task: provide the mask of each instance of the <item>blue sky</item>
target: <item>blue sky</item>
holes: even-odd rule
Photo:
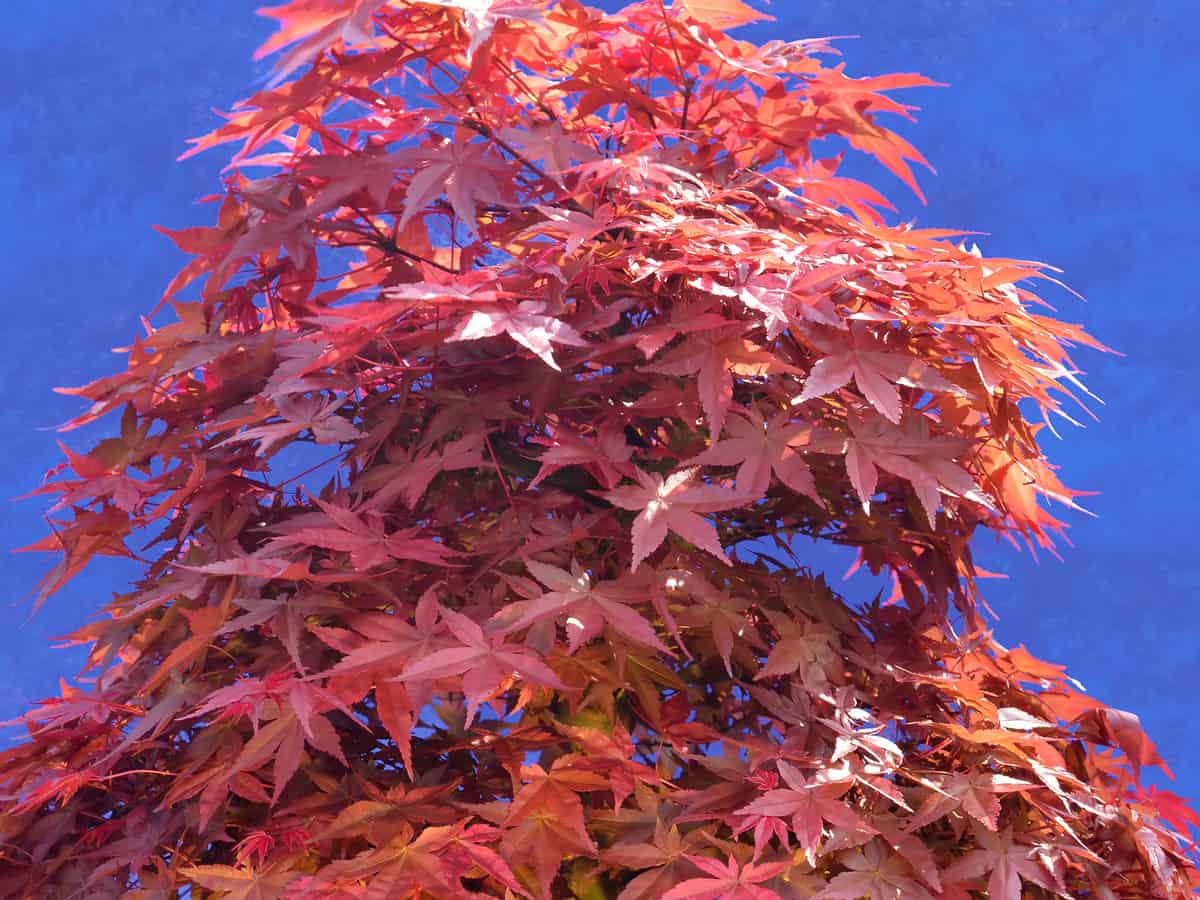
[[[874,0],[870,3],[776,0],[774,23],[741,32],[758,40],[854,34],[860,38],[839,42],[850,75],[916,70],[951,87],[905,91],[898,99],[921,106],[918,125],[898,124],[939,172],[917,174],[930,202],[924,209],[898,181],[872,162],[853,163],[849,172],[881,188],[917,224],[987,232],[977,239],[985,255],[1036,259],[1058,266],[1086,304],[1058,288],[1037,286],[1065,320],[1082,323],[1126,358],[1079,352],[1088,386],[1105,400],[1100,421],[1046,445],[1068,486],[1102,492],[1084,501],[1100,518],[1067,515],[1074,545],[1036,563],[984,536],[977,544],[977,561],[1010,577],[987,583],[999,640],[1065,665],[1103,702],[1136,712],[1180,778],[1174,790],[1200,798],[1200,749],[1193,743],[1200,679],[1200,553],[1193,546],[1198,491],[1191,467],[1200,446],[1200,421],[1192,399],[1200,380],[1200,330],[1189,267],[1200,255],[1200,170],[1195,149],[1200,136],[1200,21],[1190,0],[1122,4],[1090,0]],[[269,68],[249,58],[272,28],[250,5],[223,0],[195,3],[62,1],[29,5],[0,32],[0,80],[8,92],[0,116],[0,178],[12,210],[0,223],[11,276],[0,378],[8,401],[0,408],[0,495],[10,499],[31,489],[60,458],[52,428],[81,409],[79,400],[51,393],[54,386],[82,384],[122,364],[109,349],[127,344],[184,258],[149,226],[209,225],[213,211],[192,201],[219,188],[220,150],[176,164],[187,138],[201,134]],[[82,623],[137,571],[129,564],[102,562],[55,597],[31,621],[22,598],[51,561],[48,555],[9,555],[0,575],[0,719],[15,716],[77,670],[79,650],[49,650],[49,639]],[[15,548],[44,535],[42,499],[8,502],[0,519],[0,547]],[[117,425],[115,419],[61,437],[82,450]],[[863,598],[870,586],[856,576],[842,586],[851,599]]]

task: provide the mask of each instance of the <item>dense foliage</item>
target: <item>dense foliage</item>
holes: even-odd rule
[[[884,92],[933,83],[912,73],[857,79],[817,62],[825,41],[743,43],[724,31],[763,17],[738,0],[644,0],[610,16],[568,0],[296,0],[268,11],[281,25],[261,53],[284,51],[273,79],[192,150],[237,144],[214,226],[164,232],[193,258],[166,291],[178,319],[133,341],[125,371],[72,391],[92,404],[72,425],[122,410],[120,433],[55,469],[40,492],[57,496],[51,535],[33,547],[63,555],[40,589],[48,597],[98,554],[142,559],[145,575],[73,638],[90,646],[91,690],[68,690],[23,717],[29,737],[0,756],[0,897],[198,898],[966,898],[1186,896],[1197,883],[1188,830],[1199,821],[1177,796],[1139,786],[1140,767],[1161,763],[1134,717],[1085,696],[1061,669],[991,639],[969,546],[980,527],[1044,549],[1062,527],[1038,497],[1075,505],[1037,445],[1038,425],[1083,392],[1067,348],[1098,345],[1077,328],[1036,312],[1042,301],[1016,283],[1046,275],[1046,267],[952,244],[953,233],[884,223],[882,195],[837,173],[842,156],[817,155],[826,136],[872,155],[918,191],[908,165],[922,156],[877,119],[911,111]],[[892,596],[844,601],[805,560],[813,538],[856,547],[862,564],[893,579]]]

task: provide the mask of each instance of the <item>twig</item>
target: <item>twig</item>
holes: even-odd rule
[[[491,443],[489,435],[485,434],[484,441],[495,468],[497,474],[509,503],[510,507],[514,505],[513,498],[511,492]]]
[[[680,80],[684,87],[683,93],[684,99],[680,127],[681,132],[686,131],[688,114],[691,97],[694,86],[694,80],[688,77],[678,47],[664,0],[658,0],[658,4],[663,16],[665,26],[676,63]]]
[[[533,173],[542,181],[560,186],[539,167],[501,138],[486,124],[476,119],[462,118],[461,124],[496,144],[499,148],[508,153],[526,168]],[[588,214],[588,210],[576,201],[569,198],[565,198],[558,202],[573,211]]]

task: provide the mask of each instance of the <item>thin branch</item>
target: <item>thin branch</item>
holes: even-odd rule
[[[528,95],[531,100],[543,114],[552,122],[559,122],[560,120],[557,114],[546,105],[544,101],[535,94],[522,77],[501,58],[493,56],[492,61]]]
[[[472,130],[496,144],[499,148],[508,153],[521,164],[541,180],[557,187],[562,186],[549,176],[539,167],[501,138],[486,124],[476,119],[465,118],[461,120],[463,126]],[[573,211],[588,214],[588,210],[576,201],[570,198],[563,198],[560,203]]]
[[[498,459],[492,446],[489,435],[485,434],[484,441],[507,499],[511,508],[514,504],[512,495],[509,486],[502,470]]]
[[[367,242],[382,250],[431,266],[449,274],[456,275],[462,274],[459,270],[449,267],[410,251],[401,248],[392,237],[383,233],[362,209],[350,206],[349,208],[359,215],[370,228],[376,240]]]
[[[686,72],[664,0],[658,0],[658,4],[663,16],[665,26],[677,67],[680,81],[683,85],[683,106],[681,116],[680,128],[681,132],[686,131],[689,108],[695,82]]]

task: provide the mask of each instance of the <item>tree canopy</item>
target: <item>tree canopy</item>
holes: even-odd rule
[[[871,155],[915,190],[920,152],[879,120],[913,112],[890,92],[935,84],[918,74],[848,77],[828,39],[747,43],[726,32],[766,17],[739,0],[643,0],[611,15],[565,0],[295,0],[264,12],[280,24],[259,55],[279,54],[274,77],[188,152],[234,145],[213,226],[162,231],[191,258],[163,295],[176,317],[131,341],[126,370],[70,391],[91,404],[68,428],[120,412],[120,433],[65,459],[37,492],[54,497],[50,535],[29,548],[62,554],[38,590],[43,601],[100,554],[141,560],[144,575],[71,638],[90,647],[87,689],[70,687],[22,717],[28,737],[0,755],[0,897],[198,898],[859,898],[1186,897],[1200,882],[1189,832],[1200,820],[1177,795],[1141,785],[1142,767],[1164,765],[1133,714],[1101,705],[1057,667],[990,635],[970,546],[980,528],[1049,552],[1064,526],[1046,506],[1076,504],[1039,447],[1038,434],[1088,401],[1069,350],[1105,348],[1019,283],[1055,279],[1041,262],[985,257],[953,232],[885,222],[886,197],[847,176],[823,139]],[[893,588],[872,598],[842,598],[805,557],[814,539],[848,546]]]

